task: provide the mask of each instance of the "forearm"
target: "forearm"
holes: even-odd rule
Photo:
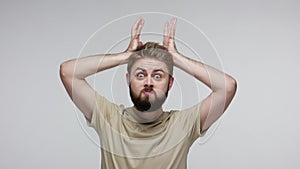
[[[174,65],[179,68],[183,70],[197,79],[206,85],[215,92],[218,91],[227,89],[226,88],[226,81],[234,80],[228,75],[221,71],[217,70],[217,69],[198,61],[193,60],[179,53],[175,53],[177,54],[173,54],[174,61]]]
[[[128,59],[131,54],[130,52],[122,52],[124,53],[111,54],[107,54],[95,55],[84,57],[78,59],[74,59],[69,61],[64,62],[61,66],[61,70],[64,75],[64,77],[70,77],[78,79],[84,79],[89,76],[98,72],[123,64],[127,63]]]

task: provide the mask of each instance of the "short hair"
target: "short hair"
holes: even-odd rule
[[[157,44],[159,43],[152,42],[148,42],[143,45],[137,48],[130,56],[128,61],[127,68],[128,73],[130,73],[133,65],[137,60],[145,58],[149,58],[158,60],[165,63],[168,69],[170,77],[171,76],[173,75],[173,60],[171,55],[164,46]]]

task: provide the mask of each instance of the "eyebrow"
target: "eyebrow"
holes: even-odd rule
[[[138,66],[135,70],[135,72],[139,70],[144,71],[142,72],[146,72],[146,69],[139,67]],[[164,73],[166,72],[162,69],[156,69],[154,70],[152,71],[154,72],[158,72],[160,71]]]

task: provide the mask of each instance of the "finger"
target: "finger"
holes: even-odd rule
[[[141,20],[140,20],[136,31],[135,38],[139,38],[140,34],[141,34],[141,30],[142,30],[144,23],[144,21],[141,17]]]
[[[168,26],[169,28],[169,24],[167,21],[164,26],[163,42],[163,46],[167,46],[168,44],[169,34],[168,36],[169,33],[168,28],[169,30]]]
[[[143,24],[143,19],[141,18],[139,18],[132,27],[131,32],[131,38],[134,38],[135,37],[142,21]]]
[[[171,23],[170,34],[170,38],[173,39],[174,39],[175,35],[176,25],[176,18],[172,18]]]

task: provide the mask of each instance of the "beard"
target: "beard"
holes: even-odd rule
[[[165,92],[164,96],[160,97],[157,97],[156,93],[154,92],[152,88],[146,87],[141,91],[139,95],[134,94],[131,88],[131,85],[129,85],[130,96],[135,108],[138,110],[142,112],[149,112],[154,111],[160,108],[162,108],[161,107],[165,101],[168,95],[169,87],[168,87],[166,92]],[[150,100],[150,95],[144,95],[143,97],[143,92],[146,91],[152,91],[155,98],[152,100]]]

